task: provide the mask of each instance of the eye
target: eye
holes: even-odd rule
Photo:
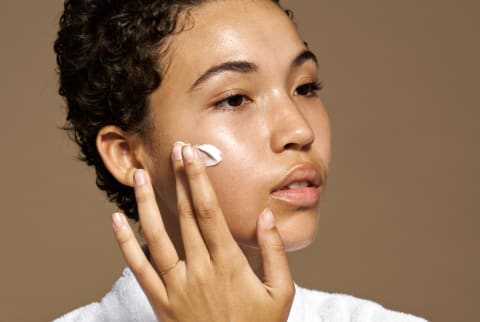
[[[294,94],[295,95],[305,96],[309,97],[312,96],[316,96],[316,93],[323,88],[322,83],[320,82],[310,82],[312,83],[307,83],[300,86],[295,89]]]
[[[250,99],[244,95],[237,94],[233,94],[215,103],[214,106],[215,108],[222,109],[233,110],[241,108],[241,107],[251,101],[250,100]]]

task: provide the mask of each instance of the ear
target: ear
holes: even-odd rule
[[[143,149],[140,140],[137,135],[127,133],[115,126],[110,125],[102,128],[97,135],[96,142],[97,149],[101,157],[104,164],[110,173],[121,183],[128,186],[133,186],[133,174],[136,168],[144,168],[145,163]]]

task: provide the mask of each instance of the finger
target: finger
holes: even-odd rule
[[[270,288],[273,292],[273,294],[283,294],[288,296],[292,292],[294,291],[294,286],[285,251],[283,242],[275,224],[274,216],[269,209],[265,209],[263,213],[259,217],[257,224],[257,238],[263,262],[264,278],[264,284]]]
[[[201,261],[207,259],[209,260],[209,255],[200,231],[194,214],[192,205],[188,190],[188,182],[187,184],[182,158],[182,149],[183,143],[175,143],[172,153],[172,160],[175,177],[177,201],[177,206],[182,237],[187,265],[196,265]]]
[[[114,233],[121,252],[124,258],[139,284],[151,302],[167,303],[167,293],[163,283],[155,270],[148,260],[135,237],[135,236],[123,214],[117,213],[112,214],[112,224]]]
[[[213,188],[205,171],[205,167],[199,156],[197,149],[193,148],[189,145],[185,145],[182,150],[182,154],[187,178],[190,188],[191,197],[199,228],[212,259],[225,254],[233,255],[241,251],[232,236],[220,207]]]
[[[151,182],[149,177],[145,170],[141,169],[137,169],[134,174],[134,183],[135,193],[140,222],[142,229],[142,233],[146,241],[152,258],[154,263],[160,272],[172,266],[172,264],[177,262],[179,258],[175,248],[165,229],[160,212],[157,205],[155,196]]]

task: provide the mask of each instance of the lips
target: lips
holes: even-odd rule
[[[285,177],[280,183],[274,187],[270,195],[274,198],[295,206],[302,207],[311,207],[316,205],[320,198],[320,187],[322,186],[323,182],[320,172],[311,164],[303,164],[294,167]]]

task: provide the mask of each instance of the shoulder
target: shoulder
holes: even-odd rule
[[[295,285],[296,292],[288,322],[306,321],[319,322],[335,321],[341,322],[345,321],[354,322],[424,322],[427,321],[409,314],[389,310],[374,302],[367,300],[357,298],[349,295],[329,293],[319,291],[311,290]]]
[[[135,321],[150,322],[157,321],[153,312],[145,295],[139,286],[132,272],[127,268],[123,271],[122,275],[116,282],[112,288],[99,302],[95,302],[79,308],[62,316],[53,322],[64,322],[111,321],[126,322]]]
[[[288,322],[301,322],[305,321],[314,322],[426,322],[426,320],[407,314],[389,310],[374,302],[342,294],[333,294],[319,291],[311,290],[295,285],[296,292]],[[111,289],[101,300],[79,308],[55,320],[54,322],[78,322],[97,321],[104,322],[111,321],[122,322],[133,321],[152,322],[156,321],[153,311],[145,295],[141,289],[131,271],[127,267]]]

